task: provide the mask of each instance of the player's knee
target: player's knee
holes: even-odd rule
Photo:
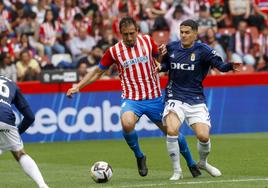
[[[175,127],[167,127],[167,135],[172,136],[178,136],[178,132],[179,133],[177,128]]]
[[[125,120],[122,119],[121,121],[123,130],[128,133],[132,131],[133,130],[135,126],[135,122],[134,122],[130,120],[124,119]]]
[[[18,162],[22,156],[26,154],[26,152],[22,149],[23,150],[16,151],[12,151],[12,153],[14,157]]]
[[[205,134],[197,134],[197,137],[199,141],[203,143],[207,143],[209,140],[209,135]]]

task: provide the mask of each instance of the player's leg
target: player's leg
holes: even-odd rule
[[[139,118],[142,114],[137,107],[135,103],[135,101],[127,100],[123,100],[123,102],[121,106],[121,122],[123,130],[123,135],[126,141],[130,148],[134,153],[137,161],[138,171],[141,176],[146,176],[148,173],[148,169],[146,165],[146,157],[141,150],[139,144],[138,140],[138,136],[135,130],[135,125]]]
[[[24,152],[23,147],[23,143],[19,134],[18,131],[17,127],[9,125],[2,123],[0,123],[0,150],[3,151],[11,151],[16,160],[19,162],[25,172],[36,182],[38,186],[43,188],[47,188],[47,185],[46,185],[40,172],[34,161]]]
[[[201,174],[201,172],[198,167],[196,163],[193,159],[189,148],[186,140],[183,134],[179,133],[179,139],[178,137],[179,142],[180,152],[183,156],[187,163],[187,165],[191,173],[194,178],[200,176]]]
[[[164,110],[164,106],[162,100],[163,99],[158,98],[160,99],[151,100],[156,102],[150,102],[150,107],[146,112],[147,117],[154,122],[165,135],[167,134],[166,126],[163,126],[162,119],[162,114]],[[183,134],[179,133],[178,140],[180,151],[187,163],[189,169],[193,177],[197,177],[201,175],[201,173],[192,157],[191,153],[186,140]]]
[[[177,116],[177,114],[171,111],[169,111],[169,113],[165,116],[164,120],[167,127],[167,131],[166,142],[168,153],[172,162],[174,174],[173,175],[170,179],[171,180],[177,180],[182,179],[182,170],[180,164],[180,149],[178,143],[178,131],[180,123],[179,119]]]
[[[209,136],[209,126],[203,123],[196,123],[192,125],[192,126],[196,134],[197,140],[198,138],[197,146],[200,160],[198,164],[199,168],[207,171],[210,175],[215,177],[220,176],[221,176],[221,172],[215,167],[211,165],[207,162],[209,153],[210,153],[211,149],[211,144]]]
[[[26,153],[23,149],[18,150],[20,151],[11,151],[15,159],[18,161],[22,168],[25,173],[34,180],[34,181],[39,187],[40,188],[48,188],[38,167],[34,160],[28,155]]]
[[[170,180],[178,180],[183,178],[182,173],[182,171],[180,163],[180,149],[178,143],[178,135],[180,126],[183,121],[183,116],[176,101],[170,99],[165,107],[163,114],[163,123],[165,127],[166,125],[167,133],[166,142],[168,153],[172,162],[173,168],[174,173]]]
[[[210,119],[208,110],[205,104],[202,104],[198,105],[194,105],[188,108],[188,110],[186,107],[186,120],[187,124],[191,126],[195,133],[198,140],[197,146],[200,160],[198,164],[198,166],[202,169],[206,170],[209,174],[216,177],[217,176],[221,176],[221,172],[216,168],[211,165],[207,162],[208,156],[211,150],[211,146],[209,134],[210,128],[211,127],[210,123]]]

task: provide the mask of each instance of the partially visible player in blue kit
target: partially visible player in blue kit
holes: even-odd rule
[[[39,188],[48,188],[40,172],[38,167],[35,162],[30,156],[26,154],[25,150],[23,148],[23,143],[21,139],[20,134],[24,133],[27,129],[34,121],[35,117],[27,102],[20,91],[15,83],[4,76],[0,76],[0,155],[6,151],[11,151],[14,157],[19,163],[26,174],[32,178],[34,182],[38,185]],[[18,129],[15,125],[15,116],[12,110],[11,104],[14,104],[20,113],[24,116],[22,121],[18,127]]]
[[[211,67],[215,67],[222,72],[232,71],[230,70],[236,71],[240,64],[238,63],[224,63],[214,50],[204,43],[196,42],[198,31],[198,24],[193,20],[188,19],[182,22],[180,26],[180,31],[181,41],[171,42],[164,48],[160,50],[166,54],[163,59],[162,62],[155,70],[162,71],[169,71],[169,81],[166,90],[166,102],[165,109],[163,113],[163,123],[167,128],[167,136],[166,140],[168,152],[172,162],[174,171],[173,176],[169,179],[178,180],[182,178],[182,172],[180,164],[180,149],[177,143],[179,129],[182,123],[185,121],[195,133],[198,140],[197,146],[200,160],[198,164],[199,168],[207,171],[213,177],[221,176],[221,172],[207,162],[208,154],[210,153],[211,147],[209,133],[211,126],[209,113],[205,101],[205,97],[203,91],[203,87],[202,83],[208,72]]]

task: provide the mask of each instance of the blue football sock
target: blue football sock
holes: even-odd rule
[[[196,164],[196,162],[194,161],[190,152],[190,150],[188,146],[187,142],[183,134],[179,133],[178,142],[179,142],[180,152],[183,156],[185,159],[187,163],[188,167],[190,167]]]
[[[123,130],[123,135],[126,141],[129,146],[133,151],[136,157],[139,158],[143,157],[144,156],[139,146],[138,140],[138,136],[135,130],[131,131],[133,132],[127,133],[124,131]]]

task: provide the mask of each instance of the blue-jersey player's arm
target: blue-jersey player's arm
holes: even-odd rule
[[[25,132],[31,125],[34,122],[35,118],[35,117],[28,103],[18,88],[17,90],[14,99],[13,103],[20,113],[24,116],[22,121],[21,122],[18,127],[19,134],[21,134]]]
[[[234,70],[233,63],[227,63],[223,62],[221,57],[218,55],[217,55],[216,51],[211,49],[210,51],[207,51],[207,56],[206,54],[205,60],[206,62],[210,62],[211,66],[216,68],[220,71],[223,72],[227,72],[231,70]]]
[[[161,69],[158,71],[163,72],[167,72],[170,68],[170,63],[168,59],[168,55],[166,54],[163,58],[161,64]]]

